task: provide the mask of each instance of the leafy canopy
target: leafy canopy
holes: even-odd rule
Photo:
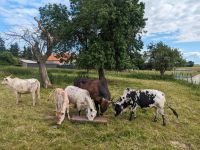
[[[172,48],[162,42],[160,42],[155,44],[151,43],[148,46],[148,50],[145,55],[146,55],[147,59],[148,59],[148,63],[152,65],[154,69],[159,70],[162,77],[163,77],[164,73],[167,69],[172,69],[174,67],[179,66],[183,66],[185,63],[185,61],[182,56],[179,50],[175,48]]]
[[[76,41],[77,48],[80,53],[78,61],[78,65],[82,67],[86,66],[87,68],[93,67],[100,68],[115,69],[120,70],[133,67],[132,66],[130,54],[141,49],[143,45],[141,38],[141,34],[145,26],[144,11],[144,4],[138,0],[75,0],[71,0],[71,11],[73,27],[73,34]]]
[[[69,14],[66,6],[61,4],[48,4],[43,7],[41,7],[39,8],[40,18],[42,25],[54,38],[55,39],[54,50],[64,50],[68,49],[69,46],[71,46],[71,40],[69,36],[71,31],[69,16]]]

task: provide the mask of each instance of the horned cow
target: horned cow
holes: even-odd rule
[[[110,97],[110,93],[108,87],[106,85],[105,81],[103,81],[96,79],[80,78],[76,80],[75,79],[74,86],[80,87],[78,88],[86,89],[89,93],[91,97],[94,101],[96,107],[97,113],[97,115],[103,115],[103,114],[107,109],[109,105]]]
[[[18,104],[21,97],[21,94],[25,94],[30,93],[32,94],[33,104],[33,106],[35,106],[36,100],[36,98],[39,102],[40,96],[40,82],[36,79],[24,79],[16,78],[12,78],[9,76],[5,78],[4,78],[2,82],[2,84],[7,85],[13,89],[15,94],[16,94],[16,104]]]

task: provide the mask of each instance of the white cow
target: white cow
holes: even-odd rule
[[[50,94],[49,99],[53,93],[54,97],[54,98],[56,105],[56,112],[57,124],[60,125],[63,121],[65,117],[65,113],[67,110],[67,115],[69,120],[70,120],[69,109],[69,100],[67,95],[67,91],[66,93],[63,89],[59,88],[57,88]]]
[[[80,116],[81,107],[82,108],[86,108],[87,112],[86,117],[87,115],[88,120],[93,120],[96,116],[97,111],[95,109],[94,103],[90,96],[88,91],[77,87],[75,86],[67,86],[65,89],[65,93],[66,91],[69,99],[69,101],[70,103],[75,104],[79,113]]]
[[[36,98],[39,102],[40,96],[40,82],[36,79],[24,79],[16,78],[12,78],[9,76],[5,78],[4,78],[2,82],[2,84],[7,85],[13,89],[16,95],[16,104],[18,104],[21,96],[21,94],[25,94],[30,93],[32,94],[33,104],[33,106],[35,106],[36,100]]]

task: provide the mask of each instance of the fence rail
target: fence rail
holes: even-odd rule
[[[173,75],[175,79],[182,80],[186,81],[192,84],[200,85],[200,73],[199,71],[186,69],[175,68],[173,71]]]

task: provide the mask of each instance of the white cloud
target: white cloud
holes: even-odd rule
[[[4,23],[0,25],[0,29],[1,28],[5,30],[14,31],[18,30],[22,27],[28,27],[33,26],[33,25],[35,22],[33,18],[39,15],[39,13],[38,8],[44,6],[45,4],[52,3],[57,3],[57,4],[61,3],[67,5],[65,6],[69,6],[69,0],[0,0],[0,14],[1,22]]]
[[[183,0],[179,1],[169,0],[140,0],[144,2],[145,2],[145,15],[148,19],[146,28],[147,32],[147,36],[151,36],[149,35],[160,33],[172,33],[174,34],[170,37],[173,39],[179,42],[183,42],[200,41],[200,1],[198,0]]]
[[[195,62],[199,64],[200,64],[200,51],[195,51],[191,52],[184,52],[183,55],[184,58],[189,61],[190,60]]]

